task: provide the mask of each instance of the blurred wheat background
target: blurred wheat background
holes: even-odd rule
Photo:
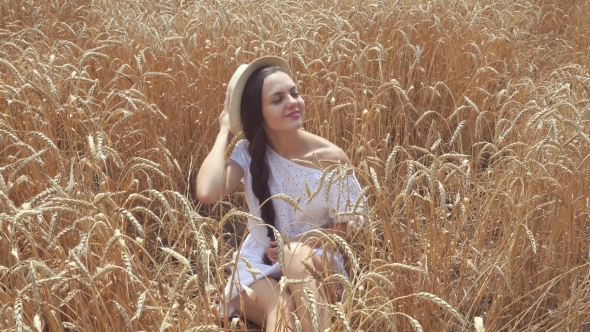
[[[590,331],[590,2],[583,0],[402,0],[258,1],[238,0],[0,0],[0,329],[11,331],[261,331],[237,318],[222,318],[218,308],[232,256],[244,235],[244,198],[240,191],[216,205],[201,205],[195,198],[195,176],[216,135],[227,81],[237,66],[264,55],[279,55],[289,62],[307,105],[305,128],[338,144],[351,158],[369,201],[368,221],[351,244],[350,280],[335,279],[319,281],[343,285],[345,296],[333,306],[335,331],[482,331],[481,320],[487,331]]]

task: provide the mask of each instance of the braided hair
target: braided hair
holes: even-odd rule
[[[245,85],[242,96],[240,113],[242,121],[242,129],[249,144],[248,150],[251,157],[250,168],[250,172],[252,179],[252,186],[253,192],[260,202],[261,219],[267,224],[267,233],[272,242],[275,240],[273,229],[276,215],[272,200],[268,200],[271,196],[270,189],[268,184],[269,176],[269,168],[266,161],[266,153],[267,137],[263,126],[264,120],[262,110],[262,90],[265,78],[277,72],[284,72],[279,66],[267,66],[256,69],[248,79]],[[265,261],[268,265],[270,262],[265,255]]]

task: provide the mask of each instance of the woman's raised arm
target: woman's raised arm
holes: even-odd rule
[[[199,170],[197,177],[197,198],[204,203],[213,203],[222,199],[235,189],[243,175],[243,170],[238,163],[230,159],[225,162],[225,152],[233,136],[230,129],[229,122],[229,114],[228,110],[229,104],[229,94],[226,94],[224,108],[219,118],[220,126],[220,131],[210,152],[205,159]]]

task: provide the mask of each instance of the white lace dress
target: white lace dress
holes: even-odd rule
[[[276,214],[276,227],[280,234],[286,234],[291,238],[312,229],[325,227],[332,218],[336,222],[341,222],[349,220],[356,220],[355,222],[349,221],[354,228],[358,228],[358,223],[362,222],[363,218],[355,218],[335,217],[335,213],[352,210],[362,189],[354,174],[341,176],[332,175],[335,171],[324,173],[320,170],[298,164],[281,156],[267,146],[266,156],[269,169],[269,186],[271,195],[285,194],[296,200],[299,199],[299,204],[303,211],[294,210],[293,206],[281,199],[272,199]],[[234,278],[230,276],[225,288],[225,305],[229,306],[229,317],[234,316],[238,313],[230,301],[244,289],[240,285],[250,286],[256,280],[266,277],[281,278],[282,272],[278,262],[273,265],[267,265],[263,263],[262,259],[270,240],[267,235],[267,228],[255,220],[251,219],[247,222],[249,232],[238,251],[233,256],[233,260],[237,262]],[[238,163],[244,171],[245,196],[250,213],[260,217],[259,202],[252,190],[252,180],[249,169],[251,159],[248,150],[249,142],[245,139],[238,142],[233,151],[230,158]],[[336,253],[334,261],[334,271],[343,273],[343,264],[340,255]],[[309,203],[305,182],[312,196],[319,186],[321,190]],[[322,249],[315,249],[317,255],[322,255]],[[249,266],[242,260],[247,260],[253,270],[248,271]],[[220,308],[223,316],[225,310]],[[324,174],[324,181],[320,180]]]

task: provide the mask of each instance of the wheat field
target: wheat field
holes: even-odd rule
[[[254,2],[246,0],[0,0],[0,330],[14,331],[261,331],[238,318],[226,317],[218,310],[232,257],[245,233],[245,201],[241,189],[216,205],[203,205],[196,200],[195,181],[199,167],[216,137],[227,82],[238,65],[264,55],[278,55],[288,61],[308,107],[304,128],[337,143],[350,157],[368,200],[365,223],[349,246],[334,244],[347,255],[350,279],[317,276],[318,282],[343,288],[344,296],[332,305],[333,331],[484,331],[543,331],[590,331],[590,2],[583,0],[319,0]]]

